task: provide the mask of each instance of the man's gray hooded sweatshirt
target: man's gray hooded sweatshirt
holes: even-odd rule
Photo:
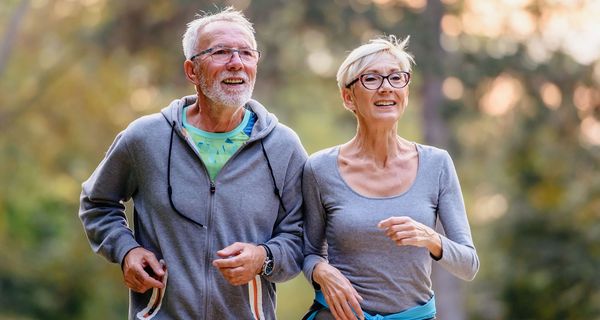
[[[249,140],[230,158],[212,182],[204,165],[193,144],[189,143],[182,129],[182,107],[195,103],[196,98],[191,96],[174,101],[159,113],[143,117],[133,122],[118,135],[99,166],[83,185],[79,215],[93,250],[112,262],[120,264],[131,249],[141,246],[151,251],[166,263],[168,274],[165,290],[148,290],[144,295],[130,291],[129,319],[275,319],[275,282],[285,281],[297,275],[301,269],[303,257],[302,249],[301,180],[303,167],[307,156],[297,136],[292,130],[278,122],[277,118],[256,101],[250,100],[246,106],[258,116]],[[247,285],[235,286],[229,284],[211,262],[219,258],[215,252],[236,242],[266,243],[271,250],[274,260],[274,271],[268,278],[258,276]],[[131,198],[134,204],[134,233],[130,228],[125,215],[123,203]],[[281,204],[274,190],[276,186],[282,198]],[[169,198],[169,186],[173,193]]]

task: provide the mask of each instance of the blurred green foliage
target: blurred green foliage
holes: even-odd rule
[[[293,1],[242,0],[213,3],[186,1],[31,0],[4,0],[0,8],[0,104],[0,319],[123,319],[127,311],[127,295],[119,269],[91,252],[77,216],[80,183],[90,175],[117,133],[136,117],[159,110],[173,99],[193,92],[182,72],[181,36],[195,12],[233,4],[254,21],[262,57],[254,96],[298,132],[309,153],[350,139],[356,126],[352,115],[342,108],[334,73],[347,52],[373,36],[383,33],[412,36],[409,48],[416,58],[409,108],[398,128],[401,136],[423,143],[432,143],[427,134],[438,127],[422,107],[437,96],[440,102],[434,107],[447,129],[443,142],[432,142],[451,151],[460,177],[482,266],[478,277],[464,289],[468,319],[596,319],[600,317],[600,96],[600,63],[568,50],[536,46],[535,38],[546,32],[545,20],[563,9],[557,1],[520,1],[526,4],[516,15],[522,23],[524,11],[537,25],[526,38],[522,33],[526,24],[495,36],[482,21],[480,34],[468,12],[479,12],[473,1],[442,1],[377,0]],[[278,287],[278,314],[281,319],[298,319],[312,302],[312,290],[302,276]],[[580,7],[593,4],[582,0]]]

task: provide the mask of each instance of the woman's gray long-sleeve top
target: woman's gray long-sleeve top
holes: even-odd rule
[[[380,198],[366,197],[354,191],[342,178],[337,163],[339,146],[323,150],[311,156],[305,166],[303,178],[305,245],[304,249],[305,257],[303,272],[311,282],[313,269],[318,262],[325,261],[340,270],[349,280],[364,300],[361,304],[363,310],[375,311],[381,314],[396,313],[427,302],[433,294],[430,276],[433,259],[426,248],[411,246],[398,246],[377,227],[378,222],[392,216],[407,216],[434,229],[437,217],[442,222],[446,236],[441,236],[443,255],[437,263],[456,276],[465,280],[472,280],[479,269],[479,261],[472,239],[459,183],[452,160],[446,151],[433,147],[417,144],[418,158],[418,168],[415,180],[408,190],[399,195]]]

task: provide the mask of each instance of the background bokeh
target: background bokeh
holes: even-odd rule
[[[255,24],[259,49],[263,52],[254,96],[298,133],[309,153],[350,139],[356,126],[352,115],[342,108],[334,74],[348,51],[378,34],[411,35],[409,49],[416,59],[408,109],[399,126],[399,134],[411,140],[448,149],[454,159],[461,182],[475,242],[481,261],[481,270],[474,282],[461,282],[436,269],[435,280],[440,319],[600,319],[600,23],[600,0],[331,0],[327,1],[241,0],[231,1],[1,0],[0,15],[0,319],[125,319],[128,301],[119,268],[91,252],[77,216],[80,183],[89,176],[116,135],[133,119],[159,110],[173,99],[194,92],[182,73],[183,56],[180,41],[186,24],[198,11],[215,11],[229,4],[243,11]],[[278,314],[280,319],[299,319],[312,300],[311,288],[301,275],[293,281],[278,286]]]

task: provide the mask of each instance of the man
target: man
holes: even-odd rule
[[[189,23],[183,39],[185,75],[196,88],[197,95],[177,99],[159,113],[137,119],[118,135],[100,165],[83,185],[79,214],[93,250],[112,262],[121,263],[125,284],[131,289],[129,319],[275,319],[275,282],[285,281],[299,273],[302,264],[301,187],[302,168],[307,156],[296,134],[282,124],[259,103],[251,99],[259,56],[252,26],[240,12],[228,8],[218,14],[205,15]],[[134,233],[128,226],[122,203],[132,197],[134,205]]]

